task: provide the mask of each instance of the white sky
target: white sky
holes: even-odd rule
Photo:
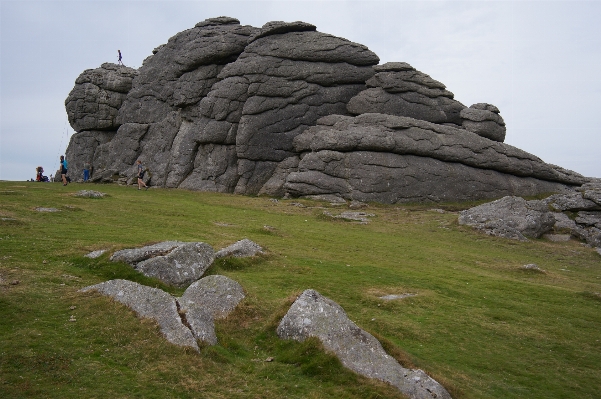
[[[507,143],[532,153],[547,162],[567,168],[588,176],[601,177],[600,128],[595,123],[601,112],[601,1],[253,1],[85,1],[0,1],[0,180],[25,180],[35,176],[35,166],[42,165],[48,175],[58,169],[58,156],[64,153],[73,129],[68,125],[64,102],[78,75],[86,69],[99,67],[103,62],[117,62],[117,48],[122,51],[124,64],[138,68],[153,49],[175,34],[207,18],[222,16],[236,17],[241,23],[260,27],[268,21],[304,21],[316,25],[318,30],[366,45],[380,57],[381,62],[404,61],[441,82],[466,106],[481,101],[498,106],[507,125]]]

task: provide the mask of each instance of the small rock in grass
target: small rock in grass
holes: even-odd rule
[[[105,250],[98,250],[91,252],[83,256],[89,258],[94,259],[99,257],[107,251]]]
[[[401,299],[409,297],[415,296],[418,294],[407,293],[403,294],[395,294],[378,297],[381,299],[389,301],[390,300]]]
[[[59,212],[61,211],[55,208],[53,208],[37,207],[39,208],[34,209],[39,212]]]
[[[526,264],[521,267],[521,269],[526,270],[531,270],[540,272],[544,272],[544,270],[540,269],[538,265],[534,264]]]

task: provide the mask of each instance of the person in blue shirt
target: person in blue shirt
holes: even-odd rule
[[[67,175],[68,171],[67,166],[67,161],[62,154],[60,157],[60,166],[61,178],[63,183],[63,187],[67,185]]]

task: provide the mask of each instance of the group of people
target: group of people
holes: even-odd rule
[[[138,190],[141,190],[143,186],[148,191],[148,185],[144,181],[144,176],[148,169],[143,166],[141,160],[136,161],[137,178]],[[68,163],[63,154],[60,157],[60,168],[61,180],[64,187],[71,182],[71,180],[68,175]],[[43,167],[39,166],[36,169],[36,181],[43,182],[47,182],[52,181],[52,174],[50,179],[46,176],[43,175]],[[91,168],[90,164],[87,160],[85,163],[84,161],[83,178],[84,183],[90,179],[90,172]]]

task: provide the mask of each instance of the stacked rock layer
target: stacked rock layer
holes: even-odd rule
[[[66,153],[73,179],[88,161],[92,166],[92,181],[134,183],[138,158],[151,171],[146,178],[153,186],[248,194],[307,196],[327,194],[344,198],[391,203],[407,201],[434,201],[491,198],[507,195],[530,195],[558,191],[587,182],[583,176],[546,163],[532,155],[503,143],[507,129],[497,107],[486,102],[464,107],[444,85],[402,61],[380,65],[378,56],[363,45],[317,31],[315,26],[304,22],[269,22],[261,28],[241,25],[235,18],[221,17],[201,21],[194,28],[178,33],[153,51],[138,70],[110,64],[82,72],[65,103],[69,120],[75,131]]]

